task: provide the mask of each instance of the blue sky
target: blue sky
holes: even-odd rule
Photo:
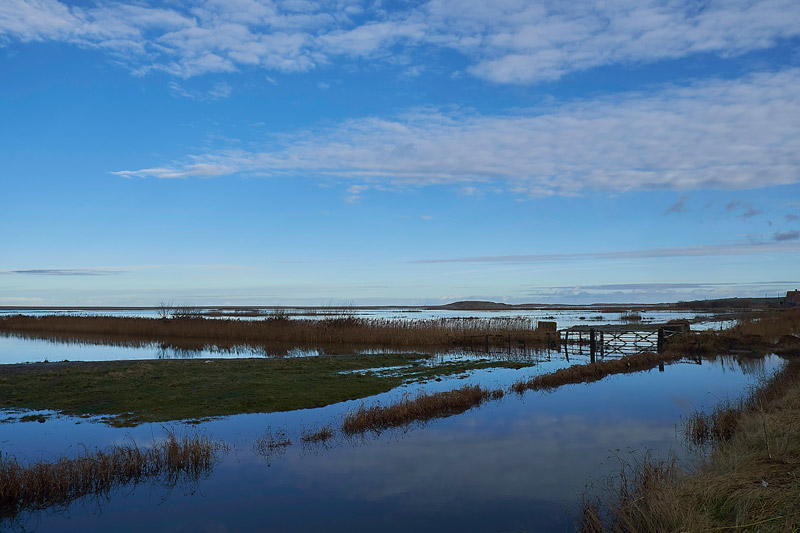
[[[651,1],[564,2],[443,0],[421,2],[198,0],[191,2],[60,2],[53,0],[0,1],[0,186],[0,305],[156,305],[162,300],[194,305],[432,304],[463,299],[486,299],[516,303],[656,302],[734,296],[775,296],[800,285],[800,4],[795,0],[659,2]]]

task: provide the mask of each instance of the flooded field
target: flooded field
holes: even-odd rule
[[[257,320],[277,314],[292,319],[322,319],[341,316],[395,320],[420,320],[446,318],[525,318],[534,320],[555,321],[559,329],[585,323],[624,324],[626,310],[607,310],[594,308],[574,309],[463,310],[421,308],[250,308],[246,310],[239,310],[212,308],[193,308],[185,310],[137,309],[38,309],[28,308],[22,309],[6,308],[0,309],[0,316],[22,314],[32,316],[55,315],[103,316],[158,318],[167,315],[184,313],[212,318],[233,318],[243,320]],[[670,320],[687,320],[702,323],[704,327],[719,326],[717,313],[707,311],[679,310],[640,310],[641,322],[666,322]]]
[[[2,517],[2,529],[34,531],[138,531],[156,524],[169,531],[397,531],[420,530],[455,531],[573,531],[581,494],[588,483],[618,471],[619,461],[632,461],[649,451],[660,457],[672,452],[686,458],[680,426],[683,417],[727,398],[735,398],[783,364],[778,356],[757,359],[721,357],[682,361],[649,371],[612,376],[590,384],[565,385],[552,392],[509,394],[457,415],[349,438],[338,431],[344,416],[363,404],[387,403],[418,391],[445,391],[471,384],[504,389],[515,381],[588,361],[588,356],[546,351],[510,354],[499,351],[480,354],[457,352],[435,354],[431,364],[445,364],[461,358],[506,359],[512,356],[527,362],[520,368],[482,368],[429,380],[414,381],[366,399],[341,402],[321,408],[264,414],[235,415],[194,423],[170,422],[115,429],[95,419],[57,415],[41,420],[19,411],[0,411],[0,450],[22,462],[49,461],[123,442],[145,447],[164,438],[168,433],[202,435],[228,445],[212,469],[196,479],[144,480],[54,506]],[[159,357],[158,348],[70,344],[6,336],[0,337],[0,361],[11,362],[54,360],[96,360]],[[331,438],[316,440],[307,437],[325,427],[335,428]]]
[[[260,344],[212,343],[185,340],[164,342],[97,335],[72,336],[0,331],[0,364],[51,361],[98,361],[152,359],[229,358],[254,357],[303,357],[347,353],[390,353],[398,350],[368,346],[322,345],[315,343],[272,342]],[[468,311],[432,310],[403,308],[399,309],[349,309],[346,316],[376,324],[419,324],[429,321],[515,322],[534,327],[540,322],[554,323],[559,330],[581,324],[623,324],[631,322],[625,312],[601,313],[594,309],[563,310]],[[662,323],[672,320],[689,320],[693,331],[729,328],[735,321],[726,316],[706,312],[657,310],[637,312],[636,322],[641,324]],[[77,316],[158,318],[160,310],[32,310],[0,309],[0,318],[23,314],[27,316]],[[324,320],[343,316],[342,311],[297,309],[286,309],[279,315],[287,320]],[[230,311],[216,315],[214,309],[197,309],[197,313],[207,313],[204,318],[219,318],[254,321],[274,316],[272,310],[252,310],[257,316],[246,316]],[[470,357],[474,356],[458,350],[445,355],[428,347],[411,346],[412,351],[419,350],[447,357]],[[479,338],[476,343],[479,350],[482,342]],[[521,346],[514,345],[516,354]]]

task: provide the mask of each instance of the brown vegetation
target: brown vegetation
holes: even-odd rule
[[[169,485],[185,482],[194,482],[211,471],[217,459],[217,453],[224,446],[203,436],[185,436],[178,438],[170,431],[166,439],[149,448],[141,448],[135,445],[115,445],[106,450],[89,451],[85,450],[74,458],[62,457],[54,462],[34,462],[26,465],[9,456],[0,456],[0,517],[12,517],[23,511],[41,509],[52,506],[66,505],[74,500],[87,495],[108,493],[112,490],[126,484],[155,479]]]
[[[541,345],[557,341],[556,330],[549,325],[540,327],[535,320],[523,317],[505,318],[450,318],[415,320],[392,320],[346,316],[318,319],[290,319],[280,313],[258,320],[215,319],[192,316],[159,319],[126,317],[45,315],[40,317],[15,315],[0,318],[0,331],[18,334],[57,338],[63,340],[73,339],[133,343],[154,342],[201,347],[205,345],[229,346],[240,345],[262,345],[274,343],[288,343],[307,346],[320,346],[337,344],[394,347],[473,345],[521,343]]]
[[[774,376],[753,389],[746,397],[736,402],[725,401],[720,403],[708,413],[696,412],[688,418],[684,426],[685,437],[694,444],[718,443],[730,440],[739,428],[739,422],[745,414],[760,413],[768,405],[786,394],[793,384],[800,382],[800,364],[795,363],[788,365]]]
[[[604,378],[609,375],[632,372],[650,369],[667,362],[673,362],[682,359],[684,355],[672,352],[661,354],[643,352],[618,359],[604,360],[586,364],[574,365],[549,373],[536,376],[527,380],[519,381],[512,385],[511,390],[520,394],[528,390],[552,390],[562,385],[594,382]]]
[[[264,434],[255,440],[253,447],[255,453],[264,457],[269,458],[277,455],[281,453],[288,447],[292,445],[292,441],[288,437],[286,430],[278,430],[274,432],[269,427]]]
[[[325,425],[314,430],[303,430],[301,437],[301,441],[305,444],[324,444],[335,436],[335,431],[330,425]]]
[[[579,525],[579,531],[594,532],[755,531],[800,532],[800,440],[796,437],[800,422],[800,361],[792,360],[772,380],[753,390],[749,396],[732,410],[722,409],[718,415],[691,421],[686,435],[690,437],[701,436],[700,442],[711,442],[712,448],[706,458],[693,473],[682,470],[675,460],[655,461],[649,458],[623,469],[621,477],[602,508],[598,499],[585,499]]]
[[[342,429],[345,434],[351,435],[368,431],[378,431],[389,428],[403,426],[413,422],[419,422],[461,413],[490,399],[501,399],[505,392],[501,390],[488,390],[475,385],[449,391],[433,393],[420,392],[413,398],[408,396],[395,403],[384,406],[379,404],[367,407],[363,404],[356,410],[347,414],[342,425]]]

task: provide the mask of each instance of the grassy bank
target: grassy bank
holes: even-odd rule
[[[526,318],[459,318],[416,320],[390,320],[344,316],[317,320],[307,319],[292,319],[277,313],[260,320],[217,319],[198,317],[180,317],[167,319],[95,316],[64,316],[54,315],[36,316],[16,315],[0,317],[0,332],[54,338],[62,340],[76,339],[89,342],[132,343],[154,342],[196,348],[206,345],[219,346],[289,344],[298,346],[355,345],[395,348],[434,346],[472,346],[522,344],[529,346],[546,345],[558,339],[553,323],[545,323],[541,328],[536,321]]]
[[[687,426],[687,436],[697,442],[711,443],[709,454],[693,472],[681,469],[675,460],[660,462],[647,459],[624,470],[620,481],[602,506],[598,500],[584,502],[581,530],[586,532],[750,531],[800,532],[800,361],[793,360],[769,382],[754,390],[744,401],[692,418]]]
[[[473,369],[492,367],[519,367],[525,364],[500,361],[471,361],[431,366],[418,354],[391,354],[269,359],[159,360],[96,362],[76,362],[0,365],[0,408],[47,409],[71,415],[106,415],[109,423],[116,425],[134,425],[145,422],[201,418],[246,413],[283,411],[317,407],[385,392],[406,382],[460,373]]]

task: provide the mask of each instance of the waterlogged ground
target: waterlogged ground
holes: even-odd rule
[[[760,360],[720,358],[700,364],[683,362],[647,372],[613,376],[596,383],[564,386],[551,393],[529,392],[522,396],[510,395],[464,414],[352,440],[338,435],[325,445],[302,444],[301,435],[327,424],[338,429],[342,416],[362,403],[359,399],[322,408],[282,413],[232,416],[195,425],[171,424],[178,431],[201,431],[232,446],[209,476],[196,483],[172,487],[149,484],[125,487],[105,497],[80,499],[65,508],[27,514],[2,523],[6,529],[45,531],[139,531],[153,528],[170,531],[407,531],[412,530],[463,531],[573,531],[573,512],[587,481],[597,480],[619,468],[618,458],[629,460],[649,449],[658,456],[671,450],[683,454],[678,432],[681,416],[744,393],[746,388],[781,365],[780,359],[772,356]],[[24,460],[50,459],[61,454],[74,455],[84,446],[94,448],[131,439],[141,445],[163,437],[166,429],[159,423],[121,429],[86,420],[55,416],[43,422],[0,423],[0,450]],[[420,384],[414,383],[365,400],[387,402],[417,390],[448,390],[470,383],[504,388],[517,379],[587,361],[588,357],[541,354],[537,365],[517,370],[505,368],[479,371]],[[270,455],[260,454],[253,446],[269,430],[274,434],[284,431],[293,444]]]
[[[530,309],[490,311],[474,310],[451,310],[416,308],[281,308],[280,314],[288,318],[313,319],[323,319],[342,316],[394,320],[420,320],[446,318],[512,318],[521,317],[539,321],[555,321],[559,329],[587,323],[619,324],[624,323],[623,312],[594,309]],[[89,309],[85,310],[67,309],[61,310],[52,308],[38,310],[29,308],[23,309],[1,308],[0,316],[22,314],[33,316],[50,315],[108,316],[127,317],[160,318],[163,311],[155,309]],[[717,314],[709,311],[675,310],[644,310],[639,312],[642,322],[666,322],[670,320],[684,320],[713,321]],[[245,312],[241,312],[211,308],[197,308],[192,311],[209,318],[232,318],[244,320],[258,320],[276,313],[274,308],[253,308]]]

